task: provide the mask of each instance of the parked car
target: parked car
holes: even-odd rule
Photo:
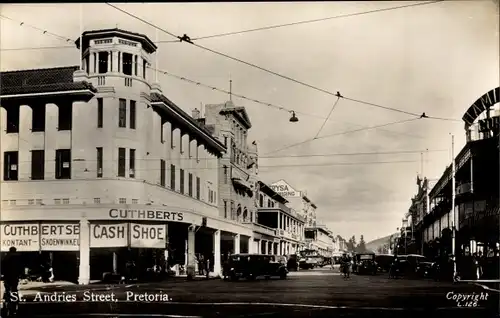
[[[390,254],[376,254],[375,256],[375,260],[378,266],[378,270],[381,272],[389,272],[391,265],[394,260],[394,255]]]
[[[367,274],[376,275],[377,271],[377,264],[375,260],[375,253],[359,253],[355,255],[354,259],[353,272],[357,273],[358,274]]]
[[[227,264],[226,265],[226,273],[224,273],[224,277],[228,277],[234,281],[243,278],[251,280],[255,279],[260,276],[264,276],[267,280],[274,276],[276,276],[282,279],[286,279],[288,272],[286,265],[279,261],[276,256],[271,255],[253,254],[236,254],[230,256]]]

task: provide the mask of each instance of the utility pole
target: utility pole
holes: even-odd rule
[[[455,200],[456,192],[455,185],[456,181],[455,176],[455,169],[454,144],[454,135],[452,135],[452,147],[451,145],[452,163],[451,170],[452,176],[452,196],[451,200],[452,210],[452,246],[453,268],[453,278],[455,281],[455,277],[457,277],[456,251],[456,217]]]
[[[229,96],[231,102],[232,100],[232,80],[230,75],[229,88]]]
[[[80,3],[79,8],[79,25],[80,33],[79,44],[80,48],[79,53],[79,62],[80,70],[81,72],[84,68],[84,64],[83,57],[84,50],[82,45],[83,43],[83,5],[84,4]]]

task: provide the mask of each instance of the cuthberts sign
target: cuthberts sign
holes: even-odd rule
[[[467,127],[471,126],[474,122],[481,114],[494,105],[500,102],[500,87],[491,90],[482,96],[473,104],[469,108],[462,118],[465,123]]]
[[[108,214],[111,219],[123,219],[146,220],[166,221],[181,222],[185,222],[184,216],[184,212],[174,212],[154,210],[150,210],[116,209],[110,209]]]

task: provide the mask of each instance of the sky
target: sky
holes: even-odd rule
[[[451,161],[451,134],[455,135],[455,154],[465,145],[464,122],[424,119],[373,129],[322,138],[280,151],[275,150],[316,137],[337,98],[185,43],[158,43],[158,64],[153,67],[212,86],[227,90],[231,78],[233,93],[296,111],[299,122],[289,123],[290,113],[233,96],[233,103],[246,108],[252,123],[249,141],[257,140],[259,151],[259,176],[265,182],[270,183],[283,179],[297,189],[304,191],[318,207],[318,222],[326,224],[334,233],[346,237],[362,235],[368,241],[396,232],[417,188],[416,177],[421,173],[430,179],[438,179]],[[220,37],[200,39],[196,43],[331,92],[340,92],[343,96],[414,113],[459,120],[470,105],[483,94],[499,85],[499,30],[498,1],[450,1]],[[412,4],[408,2],[334,2],[113,4],[176,35],[188,34],[191,38]],[[0,67],[1,71],[79,65],[78,50],[71,43],[50,34],[77,40],[80,30],[79,4],[1,4],[0,14],[13,20],[0,18]],[[318,137],[414,118],[406,114],[373,107],[341,98]],[[155,28],[102,3],[83,4],[83,29],[90,30],[115,27],[145,34],[156,42]],[[187,112],[203,104],[221,103],[229,99],[228,95],[160,74],[159,78],[164,94]],[[164,32],[158,31],[159,41],[176,40]],[[423,166],[420,152],[427,150]]]

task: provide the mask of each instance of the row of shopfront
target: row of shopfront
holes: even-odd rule
[[[171,269],[185,268],[196,263],[195,255],[202,255],[210,261],[211,269],[216,275],[221,273],[221,265],[230,254],[243,253],[258,253],[276,255],[284,255],[295,253],[300,245],[298,241],[284,237],[280,238],[278,231],[255,224],[240,224],[226,220],[201,216],[192,212],[156,210],[140,210],[90,208],[81,210],[59,209],[42,208],[44,209],[10,210],[3,210],[0,226],[1,253],[5,253],[14,245],[21,256],[25,268],[35,271],[41,266],[51,266],[56,280],[76,281],[85,285],[91,280],[101,280],[104,273],[119,273],[123,271],[126,262],[133,260],[138,268],[146,269],[158,266]],[[23,221],[17,219],[21,212]]]
[[[472,105],[463,117],[466,124],[467,143],[455,158],[455,182],[453,182],[453,169],[450,164],[435,185],[431,187],[428,180],[418,178],[419,192],[413,199],[412,205],[407,216],[411,216],[412,226],[402,234],[399,244],[399,253],[415,253],[422,254],[432,259],[445,260],[456,254],[457,268],[462,277],[473,276],[470,265],[477,259],[482,263],[485,278],[498,278],[500,255],[499,221],[500,217],[499,192],[499,176],[500,114],[499,110],[494,111],[493,106],[499,103],[500,88],[496,88],[485,94]],[[455,250],[452,250],[452,241],[453,227],[455,231]],[[485,114],[483,119],[479,118],[480,113]]]

